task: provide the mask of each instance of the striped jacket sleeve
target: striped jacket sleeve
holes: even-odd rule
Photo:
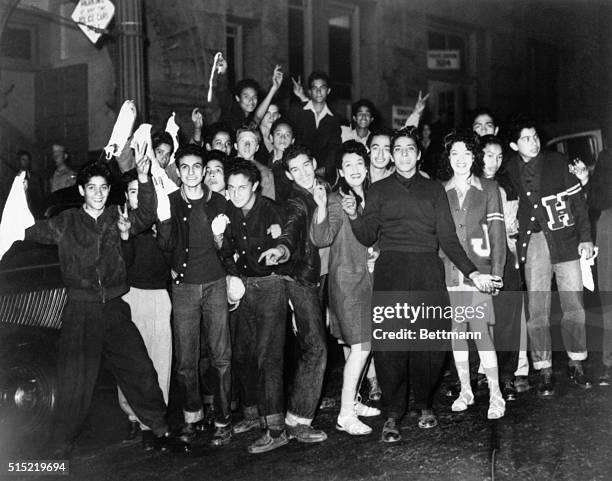
[[[487,183],[486,188],[486,218],[490,244],[491,248],[491,274],[502,277],[506,260],[506,233],[501,196],[496,184],[492,183]]]

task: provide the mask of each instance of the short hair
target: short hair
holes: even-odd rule
[[[365,147],[362,143],[355,140],[349,140],[344,142],[336,152],[335,165],[338,170],[341,170],[342,166],[343,157],[348,154],[356,154],[363,158],[367,169],[369,169],[370,160],[368,153]]]
[[[274,135],[275,130],[281,125],[285,125],[289,127],[291,129],[293,137],[295,138],[296,134],[296,132],[295,125],[288,119],[281,117],[273,122],[270,129],[270,135]]]
[[[481,152],[487,145],[499,145],[502,149],[503,151],[504,147],[504,144],[501,138],[497,136],[492,134],[488,134],[479,138],[479,144]]]
[[[309,90],[312,86],[313,82],[316,80],[324,80],[329,88],[330,80],[328,74],[320,70],[314,70],[309,76],[307,82],[308,88]]]
[[[187,144],[187,145],[180,147],[177,151],[175,155],[175,161],[177,168],[180,168],[180,163],[183,158],[190,155],[200,157],[204,164],[206,157],[204,150],[200,146],[192,144]]]
[[[471,111],[469,118],[469,124],[465,127],[471,129],[477,117],[484,115],[488,115],[492,120],[494,125],[498,127],[498,119],[489,108],[485,107],[478,107]]]
[[[206,143],[211,144],[215,136],[220,132],[227,133],[232,143],[234,142],[233,129],[229,125],[224,122],[219,121],[212,124],[207,131],[205,141]]]
[[[228,168],[225,171],[225,182],[227,186],[229,176],[243,174],[253,185],[257,182],[261,183],[261,174],[256,165],[252,162],[239,157],[231,158]]]
[[[210,151],[204,152],[206,157],[204,160],[207,163],[212,160],[216,160],[220,162],[223,165],[224,169],[228,160],[228,156],[222,151],[217,149],[213,149]]]
[[[483,158],[481,154],[481,149],[479,136],[470,129],[454,129],[444,137],[444,144],[445,150],[438,164],[438,178],[443,181],[449,180],[453,175],[453,171],[450,162],[450,153],[454,144],[460,142],[464,143],[466,147],[473,155],[473,162],[470,170],[473,175],[481,176],[484,167]]]
[[[372,131],[371,132],[367,140],[367,145],[368,149],[370,149],[374,137],[379,136],[384,136],[389,137],[390,141],[394,136],[394,132],[392,129],[383,126],[379,128]]]
[[[77,175],[77,185],[83,187],[89,182],[91,178],[98,176],[103,177],[110,186],[112,179],[111,172],[107,165],[97,161],[93,161],[85,164],[79,171]]]
[[[518,114],[513,116],[508,123],[506,135],[509,142],[517,142],[523,129],[535,128],[537,132],[537,124],[535,120],[531,117],[525,114]]]
[[[239,136],[244,133],[252,133],[256,138],[258,142],[260,145],[262,140],[261,135],[259,129],[253,128],[247,125],[242,125],[244,126],[239,127],[236,132],[236,142],[238,142]]]
[[[22,149],[23,150],[19,150],[16,152],[16,156],[19,158],[25,155],[26,156],[27,156],[30,161],[32,160],[32,156],[30,152]]]
[[[170,154],[172,154],[174,147],[173,139],[169,133],[165,131],[159,131],[154,133],[151,137],[152,145],[154,151],[158,146],[162,144],[168,144],[171,148]]]
[[[236,85],[234,91],[235,95],[240,96],[245,89],[250,88],[254,89],[259,96],[260,88],[259,83],[255,80],[251,78],[246,78],[239,81]]]
[[[373,117],[377,117],[377,112],[373,102],[367,99],[359,99],[351,105],[351,116],[355,116],[360,108],[365,107],[369,110]]]
[[[391,139],[391,150],[393,150],[395,146],[396,141],[400,138],[406,137],[412,139],[415,143],[419,154],[421,150],[420,138],[418,134],[418,129],[415,127],[407,127],[399,130],[394,131],[393,135]]]
[[[288,173],[289,171],[289,161],[301,155],[306,155],[312,163],[313,159],[312,154],[309,148],[303,145],[299,144],[293,144],[286,148],[283,154],[282,161],[283,166]]]
[[[124,191],[127,192],[129,184],[135,180],[138,180],[138,174],[136,168],[133,168],[123,173],[121,177],[121,181],[123,185]]]

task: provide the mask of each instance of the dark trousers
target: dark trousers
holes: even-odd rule
[[[283,278],[275,274],[265,277],[251,277],[246,280],[246,291],[237,310],[236,340],[233,351],[233,372],[239,383],[242,402],[245,409],[257,407],[260,415],[271,429],[284,429],[284,407],[283,382],[285,333],[286,333],[287,299]]]
[[[401,418],[406,411],[409,383],[415,393],[416,409],[431,409],[435,392],[440,380],[447,352],[442,345],[436,344],[436,351],[397,351],[375,350],[374,355],[377,375],[382,392],[382,407],[385,417]],[[383,251],[377,261],[374,276],[374,291],[401,291],[405,296],[406,302],[416,306],[420,304],[446,306],[450,305],[448,293],[446,289],[443,264],[437,253],[416,253]],[[428,319],[428,322],[440,329],[450,330],[450,321],[441,319]],[[448,351],[451,343],[446,343]]]
[[[184,283],[173,285],[172,296],[174,313],[173,324],[177,378],[183,401],[183,410],[185,422],[192,423],[200,421],[203,417],[203,406],[200,391],[200,346],[202,329],[215,374],[214,391],[215,422],[223,426],[230,422],[231,358],[231,348],[227,300],[226,281],[224,277],[206,284],[192,284]]]
[[[514,380],[514,373],[517,369],[520,346],[521,317],[523,312],[523,306],[524,294],[521,288],[520,272],[515,266],[514,256],[508,249],[506,264],[503,277],[504,287],[500,294],[493,297],[493,302],[495,315],[494,336],[494,342],[497,353],[499,378],[501,383]]]
[[[293,383],[289,392],[288,412],[303,419],[312,420],[319,402],[327,361],[327,352],[326,337],[322,310],[317,286],[311,287],[303,285],[293,280],[287,280],[285,283],[287,295],[293,306],[297,328],[297,342],[300,353],[295,371]]]
[[[56,443],[72,442],[88,412],[102,357],[106,359],[112,373],[137,417],[158,436],[164,434],[168,429],[166,421],[166,407],[158,382],[157,375],[138,329],[131,321],[130,307],[120,298],[115,298],[106,303],[86,302],[69,300],[64,309],[59,345],[58,372],[59,384],[57,425],[54,434]]]

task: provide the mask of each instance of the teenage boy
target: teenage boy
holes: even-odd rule
[[[270,155],[270,159],[268,164],[272,171],[274,178],[275,200],[283,205],[288,198],[292,189],[292,182],[287,178],[282,160],[285,150],[294,143],[295,137],[295,129],[292,123],[288,119],[280,118],[273,123],[270,130],[270,135],[272,143],[273,149]]]
[[[225,197],[212,191],[203,183],[204,171],[204,154],[200,147],[187,145],[176,152],[176,164],[182,187],[169,195],[171,210],[171,218],[158,224],[158,241],[161,249],[172,253],[172,280],[173,330],[175,345],[177,378],[183,401],[184,424],[182,434],[184,439],[195,438],[197,425],[204,417],[199,381],[200,335],[203,329],[210,356],[212,367],[216,372],[216,383],[214,387],[215,421],[216,430],[211,445],[220,446],[229,443],[231,438],[231,417],[229,401],[231,382],[230,368],[231,352],[225,271],[218,255],[218,249],[211,225],[214,218],[225,212]]]
[[[232,152],[233,141],[232,134],[232,129],[227,125],[221,122],[213,123],[208,130],[205,146],[207,151],[218,150],[224,152],[226,156],[230,156]]]
[[[229,275],[238,276],[243,280],[246,290],[237,310],[236,337],[234,348],[234,372],[238,379],[245,418],[234,426],[234,433],[241,433],[257,427],[261,424],[266,428],[264,435],[247,448],[250,453],[267,452],[288,443],[288,438],[285,431],[283,385],[283,366],[287,304],[283,275],[287,273],[287,266],[265,265],[259,262],[260,254],[276,244],[275,237],[280,236],[281,208],[274,202],[257,192],[261,177],[258,169],[249,161],[238,159],[227,169],[227,187],[229,199],[226,212],[230,222],[224,235],[222,254]]]
[[[299,108],[295,109],[292,115],[292,119],[299,135],[298,141],[310,149],[319,166],[318,174],[324,177],[332,186],[336,178],[335,158],[336,152],[342,143],[340,123],[338,117],[332,113],[327,104],[327,98],[331,90],[329,86],[330,80],[327,74],[321,71],[313,71],[308,78],[308,90],[311,97]],[[298,95],[297,91],[301,91],[301,86],[294,85],[294,93]]]
[[[170,268],[168,256],[159,249],[156,237],[156,228],[153,226],[138,235],[130,236],[129,240],[123,243],[123,252],[127,269],[127,277],[129,290],[122,298],[130,307],[133,322],[139,330],[150,358],[156,371],[159,385],[166,403],[168,399],[172,354],[172,341],[170,321],[172,307],[167,288]],[[142,432],[142,446],[146,451],[154,448],[154,436],[149,427],[140,422],[120,388],[118,388],[119,405],[129,418],[127,440],[135,437],[139,427]],[[139,182],[135,170],[125,172],[123,180],[126,188],[126,196],[129,210],[134,212],[138,207]]]
[[[582,295],[583,289],[580,264],[580,256],[589,259],[593,256],[594,247],[591,238],[589,219],[580,181],[569,172],[567,159],[556,152],[542,151],[535,121],[525,116],[516,116],[509,126],[508,135],[511,149],[516,152],[507,165],[508,175],[519,195],[518,219],[519,223],[519,239],[517,245],[517,254],[520,262],[525,265],[525,279],[528,291],[529,313],[527,325],[534,369],[540,370],[539,396],[546,397],[555,395],[552,374],[552,361],[550,325],[551,279],[555,275],[563,312],[561,322],[563,342],[569,358],[568,375],[573,383],[583,388],[591,388],[591,383],[584,373],[582,363],[587,357],[585,323],[585,314]]]
[[[251,162],[257,167],[260,172],[261,178],[261,194],[274,200],[275,198],[275,191],[274,178],[271,169],[256,160],[255,155],[259,149],[261,141],[261,135],[258,129],[242,127],[236,131],[236,142],[235,146],[238,158],[242,158]]]
[[[351,126],[341,126],[341,138],[343,143],[349,140],[354,140],[359,142],[366,146],[370,135],[370,127],[375,119],[375,108],[372,102],[366,99],[361,99],[351,105],[352,118]]]
[[[471,113],[470,118],[471,121],[469,127],[472,130],[480,137],[487,135],[498,135],[499,127],[496,119],[491,110],[487,108],[482,107],[476,109]]]
[[[105,165],[94,163],[85,164],[77,176],[78,189],[84,200],[83,207],[68,210],[49,220],[39,221],[26,231],[25,239],[58,246],[61,272],[67,292],[67,303],[63,310],[58,355],[59,392],[57,421],[53,434],[58,453],[66,454],[87,414],[102,356],[106,359],[118,383],[138,418],[153,431],[157,448],[167,448],[170,441],[168,426],[165,418],[166,408],[156,373],[138,329],[131,321],[130,308],[121,298],[128,290],[126,267],[122,253],[122,240],[146,230],[155,220],[155,193],[147,174],[151,162],[144,157],[137,162],[138,184],[138,208],[125,213],[115,208],[106,208],[110,187],[111,173]]]
[[[322,442],[328,438],[324,431],[313,429],[311,425],[320,397],[327,358],[326,337],[321,304],[318,293],[320,279],[321,263],[318,248],[313,245],[309,235],[310,224],[316,207],[313,195],[315,189],[323,188],[315,178],[316,163],[307,147],[299,145],[292,145],[285,150],[283,161],[287,177],[293,182],[291,194],[286,205],[284,223],[281,236],[277,239],[276,246],[268,249],[260,255],[259,260],[271,266],[290,261],[288,268],[289,278],[285,282],[286,291],[294,309],[298,343],[301,353],[297,363],[293,384],[290,390],[285,423],[289,437],[305,443]]]
[[[391,152],[391,140],[393,136],[393,131],[387,128],[383,128],[375,131],[369,136],[367,146],[369,151],[370,163],[369,173],[370,175],[370,182],[374,183],[387,177],[393,173],[395,169]]]

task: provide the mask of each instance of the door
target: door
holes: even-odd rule
[[[76,65],[38,72],[36,76],[35,98],[36,110],[36,135],[41,148],[46,152],[50,152],[50,146],[54,143],[63,144],[71,155],[70,166],[76,170],[87,161],[87,154],[89,145],[88,138],[88,84],[87,79],[88,69],[87,64]]]

